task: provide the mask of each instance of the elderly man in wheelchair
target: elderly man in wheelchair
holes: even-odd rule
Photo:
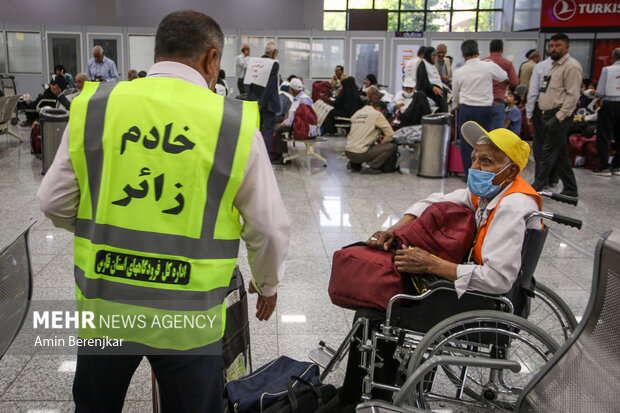
[[[520,175],[528,160],[530,146],[505,128],[488,132],[472,121],[462,126],[462,135],[474,149],[466,189],[459,189],[447,194],[436,193],[410,207],[401,220],[388,230],[374,233],[365,244],[370,247],[387,251],[393,248],[396,230],[419,217],[429,206],[437,202],[451,202],[474,211],[477,231],[467,263],[457,264],[438,257],[420,248],[403,247],[394,253],[394,266],[402,274],[410,274],[415,288],[405,283],[405,293],[418,294],[413,296],[397,295],[391,299],[386,312],[365,308],[357,309],[353,328],[324,371],[322,379],[328,374],[336,361],[350,347],[344,384],[340,395],[342,402],[354,404],[361,400],[378,399],[389,400],[405,379],[415,368],[433,355],[466,356],[499,359],[519,359],[522,372],[534,373],[558,347],[557,343],[539,327],[512,313],[527,317],[529,309],[529,299],[523,287],[532,282],[532,274],[547,232],[530,246],[530,269],[526,268],[526,234],[542,232],[542,217],[560,221],[567,218],[539,212],[542,208],[541,197]],[[525,378],[502,371],[492,371],[470,367],[443,367],[434,369],[424,382],[424,391],[431,399],[411,401],[417,406],[428,407],[437,400],[443,406],[453,401],[485,408],[511,409]],[[415,280],[420,275],[426,277],[430,274],[439,280],[421,291]]]

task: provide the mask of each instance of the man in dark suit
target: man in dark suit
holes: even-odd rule
[[[245,86],[248,93],[247,100],[254,101],[258,101],[260,113],[260,129],[266,144],[268,154],[272,144],[275,126],[275,118],[276,114],[281,112],[281,106],[278,91],[278,76],[279,64],[276,60],[273,64],[266,86],[263,87],[253,83]],[[265,53],[262,58],[275,60],[278,54],[275,42],[270,42],[266,44]]]

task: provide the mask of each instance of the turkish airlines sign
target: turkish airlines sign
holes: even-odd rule
[[[620,17],[620,2],[616,0],[542,0],[541,25],[542,28],[560,28],[583,27],[602,27],[613,26],[617,27]]]

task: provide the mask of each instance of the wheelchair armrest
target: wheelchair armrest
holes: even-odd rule
[[[429,289],[423,293],[419,295],[398,294],[394,296],[389,300],[386,312],[385,327],[389,329],[392,312],[392,308],[395,302],[399,300],[420,301],[425,299],[437,291],[452,291],[456,293],[453,282],[446,280],[437,280],[429,284]],[[510,313],[514,313],[514,306],[508,298],[502,295],[486,293],[478,291],[467,291],[462,295],[468,295],[491,299],[506,305],[510,312]]]
[[[407,379],[399,391],[394,395],[394,405],[399,406],[403,404],[406,398],[410,396],[414,390],[428,373],[436,367],[442,365],[456,365],[470,367],[477,367],[503,369],[508,369],[516,373],[520,372],[521,367],[518,362],[510,360],[488,359],[473,357],[439,356],[433,356],[423,364],[410,376]]]

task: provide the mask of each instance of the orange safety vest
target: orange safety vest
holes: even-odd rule
[[[519,174],[512,184],[500,199],[497,206],[493,210],[485,222],[480,226],[473,246],[472,257],[473,261],[478,264],[483,265],[481,254],[482,245],[489,226],[499,205],[504,197],[513,193],[523,193],[532,196],[537,202],[540,211],[542,208],[542,203],[541,196],[535,191],[533,187],[526,182]],[[479,196],[471,195],[473,204],[476,210],[478,209]]]

